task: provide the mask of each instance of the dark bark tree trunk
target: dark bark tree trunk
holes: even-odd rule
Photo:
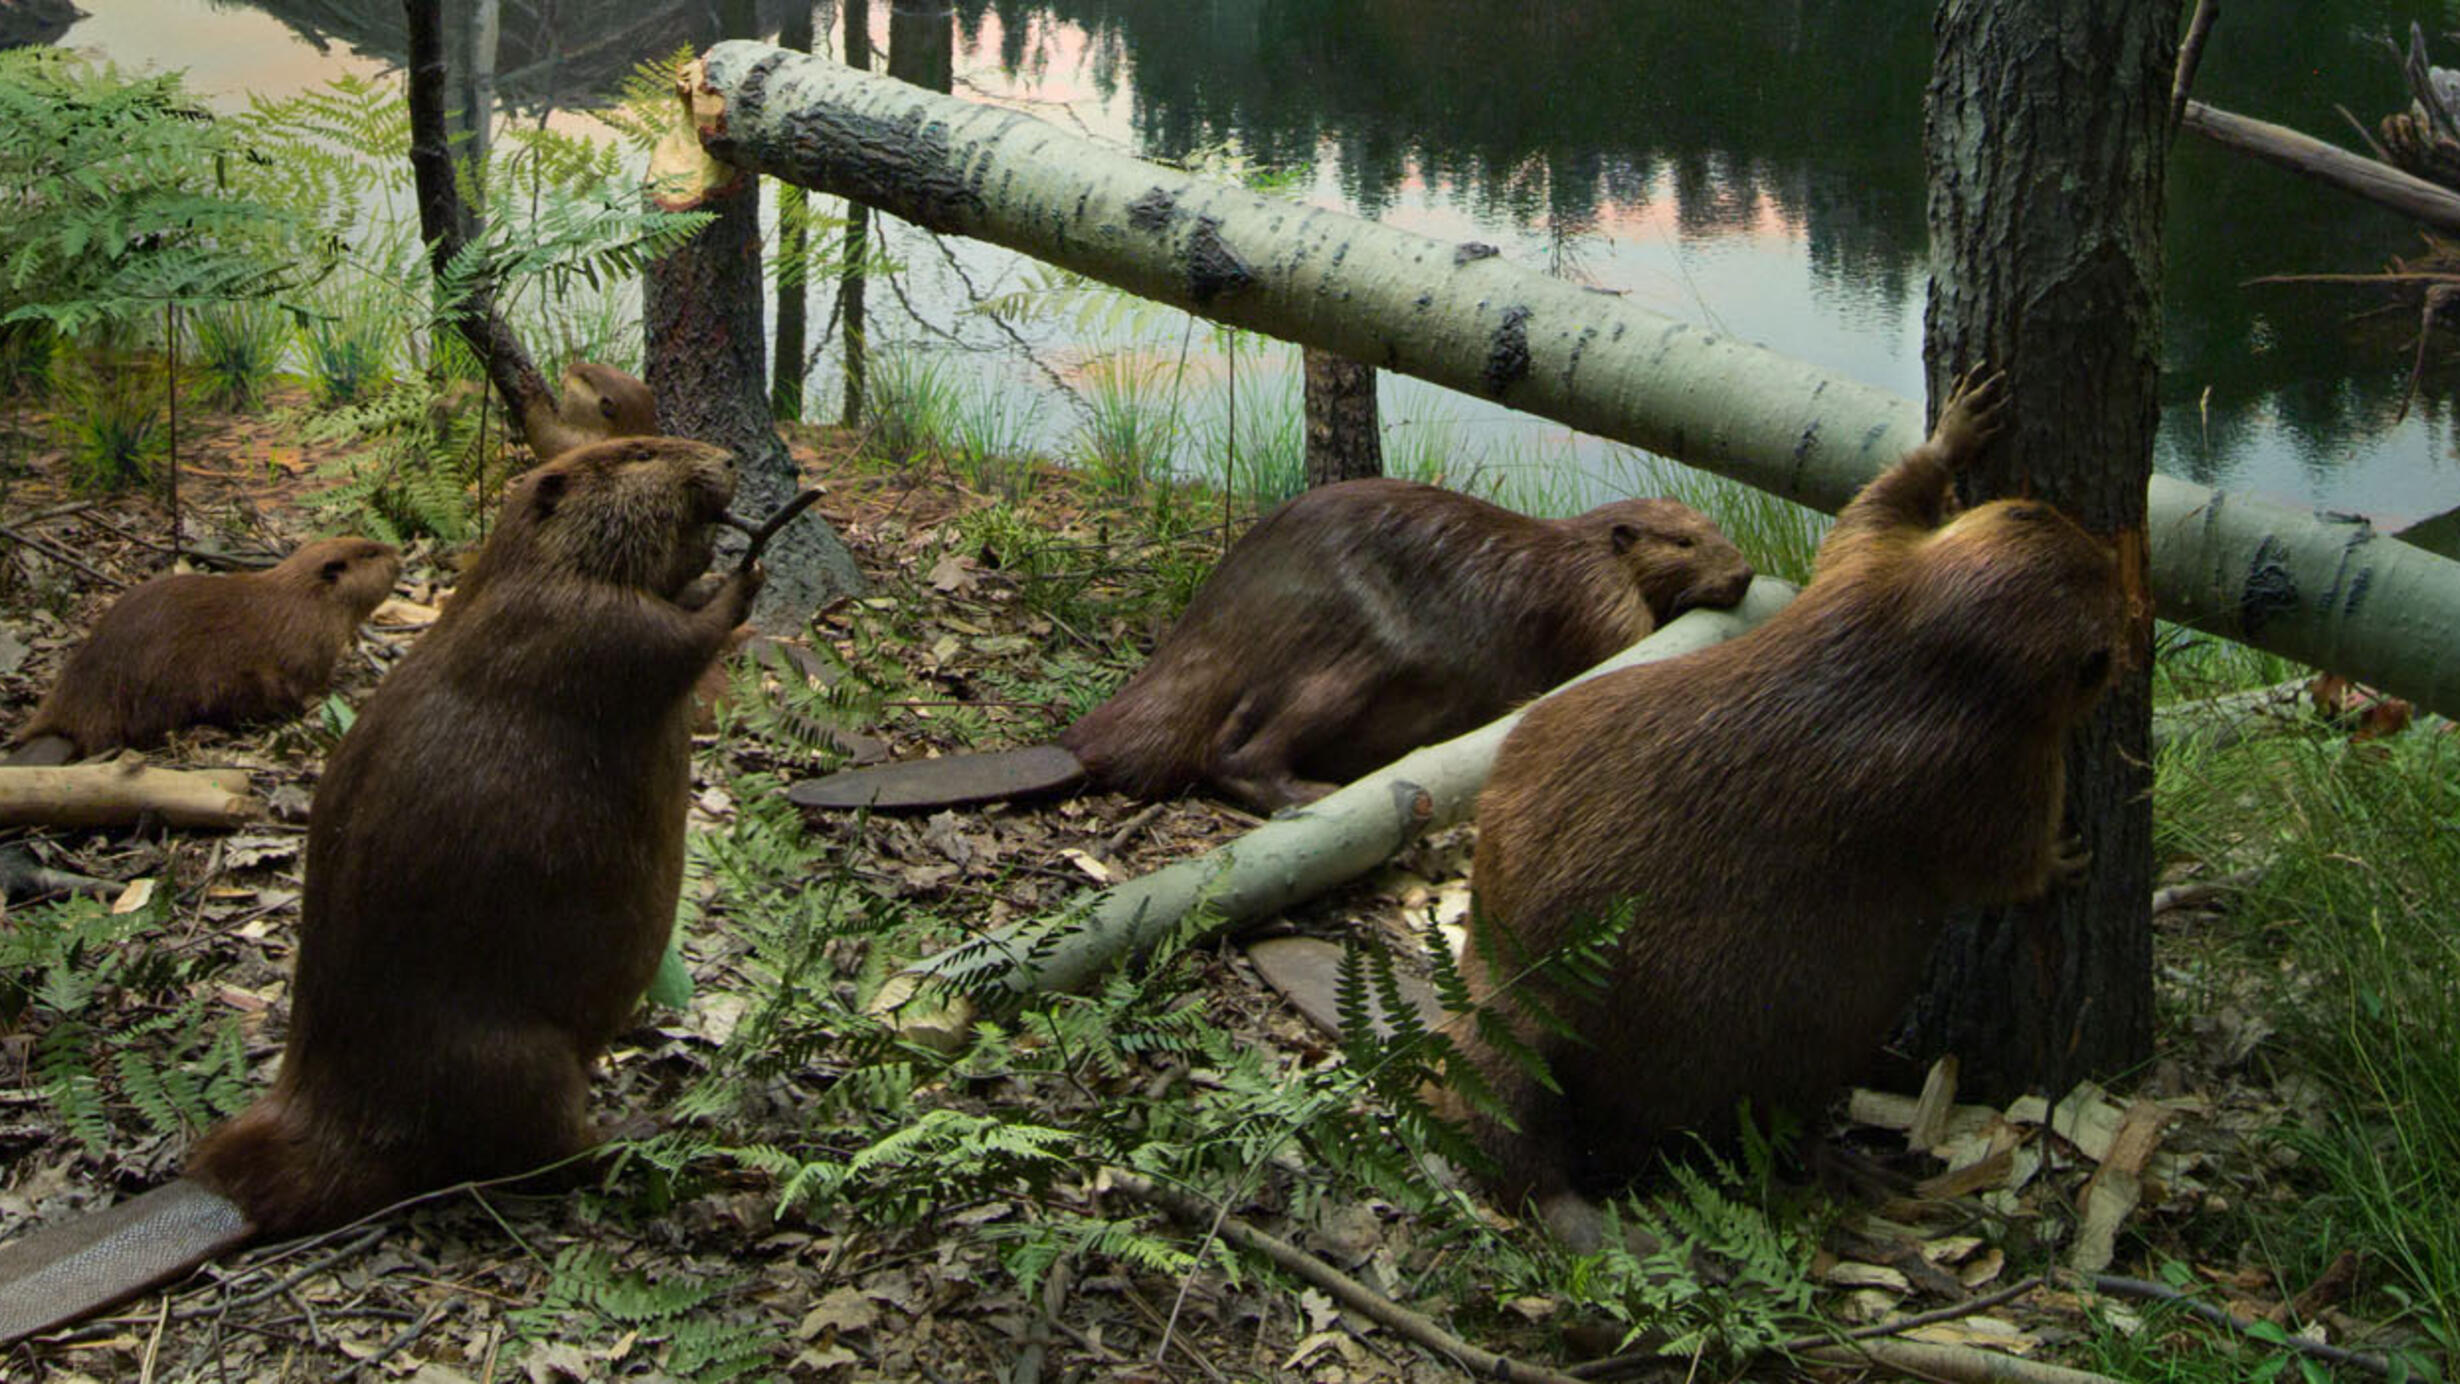
[[[891,0],[887,70],[892,77],[929,90],[948,94],[953,88],[954,10],[950,0]]]
[[[684,206],[669,205],[653,194],[652,205],[714,212],[718,219],[669,255],[650,262],[644,275],[645,378],[654,395],[661,426],[668,432],[729,448],[737,457],[738,483],[733,512],[756,522],[783,506],[800,489],[796,466],[774,423],[767,388],[758,175],[728,169],[726,182],[693,190]],[[768,634],[799,634],[814,612],[834,599],[862,591],[862,580],[837,534],[813,511],[807,511],[779,532],[763,553],[767,577],[750,622]],[[749,0],[730,0],[725,10],[728,25],[751,23]],[[726,530],[720,540],[721,555],[741,551],[744,535]],[[662,171],[653,157],[652,186]]]
[[[862,425],[867,382],[867,330],[865,308],[866,264],[869,254],[870,208],[848,198],[843,260],[839,284],[839,311],[843,334],[843,392],[840,425],[850,428]],[[868,71],[870,63],[869,0],[843,0],[843,45],[846,65]]]
[[[2012,396],[2000,437],[1961,483],[1967,500],[2025,493],[2047,499],[2116,547],[2132,616],[2131,636],[2111,689],[2069,747],[2070,820],[2094,855],[2088,880],[2033,904],[1962,920],[1944,938],[1912,1022],[1917,1052],[1960,1054],[1966,1087],[1992,1100],[2026,1088],[2060,1094],[2082,1074],[2116,1072],[2148,1055],[2151,1040],[2149,680],[2151,613],[2144,510],[2155,426],[2163,195],[2178,7],[2125,0],[1941,0],[1926,125],[1933,276],[1925,329],[1930,398],[1940,400],[1958,374],[1978,364],[2007,371]]]
[[[442,0],[404,0],[409,49],[408,94],[412,130],[410,151],[422,230],[438,275],[475,233],[475,223],[458,193],[446,115],[447,69],[444,54]],[[496,307],[491,286],[481,284],[452,309],[451,322],[476,355],[514,418],[524,418],[540,407],[553,411],[554,394]]]
[[[780,183],[779,243],[775,340],[772,363],[771,408],[775,419],[798,422],[803,416],[807,324],[809,236],[805,218],[808,202],[807,190],[795,185]],[[779,39],[781,46],[809,52],[815,38],[811,0],[796,0],[788,12]]]
[[[1305,477],[1308,487],[1383,475],[1375,372],[1372,367],[1329,352],[1307,347],[1303,352],[1304,378]]]

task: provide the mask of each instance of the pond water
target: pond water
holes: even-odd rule
[[[1244,174],[1280,191],[1437,236],[1490,241],[1511,257],[1903,394],[1919,394],[1925,241],[1920,126],[1933,0],[1549,0],[1543,6],[1448,0],[875,0],[865,7],[873,45],[892,67],[951,75],[958,95],[1009,103],[1143,155]],[[2210,484],[2400,521],[2460,506],[2451,371],[2432,368],[2402,417],[2415,315],[2348,287],[2246,285],[2263,273],[2368,271],[2422,247],[2408,222],[2184,136],[2172,164],[2160,468]],[[1199,390],[1217,417],[1231,368],[1217,335],[1122,305],[1048,313],[1011,330],[966,307],[1040,282],[1033,267],[987,246],[942,247],[908,230],[889,249],[909,270],[905,296],[872,294],[873,338],[949,354],[991,425],[1045,443],[1083,426],[1086,385],[1123,361]],[[219,97],[296,92],[344,71],[393,71],[404,51],[399,0],[81,0],[91,13],[64,37],[124,64],[188,67],[194,87]],[[2205,60],[2198,93],[2218,105],[2354,144],[2336,105],[2371,121],[2405,101],[2385,39],[2421,20],[2438,33],[2445,7],[2427,0],[2232,0]],[[588,108],[632,62],[715,36],[711,5],[589,0],[501,0],[496,86],[519,119]],[[1470,397],[1386,377],[1387,447],[1439,449],[1497,467],[1611,469],[1614,450]],[[1243,421],[1258,406],[1285,428],[1297,391],[1284,349],[1234,342]],[[456,56],[469,53],[472,5],[447,5]],[[821,51],[840,52],[841,10],[820,4]],[[827,362],[812,378],[816,413],[838,388]],[[759,17],[773,34],[784,6],[762,3]],[[814,329],[830,311],[825,287],[815,292]]]

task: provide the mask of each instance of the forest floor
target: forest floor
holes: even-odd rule
[[[1231,944],[1199,945],[1169,960],[1167,991],[1114,1002],[1208,1028],[1207,1042],[1140,1041],[1122,1020],[1100,1060],[1049,1062],[1062,1020],[990,1030],[953,1066],[847,1038],[848,1057],[816,1039],[852,1033],[888,960],[1024,917],[1233,838],[1255,819],[1196,797],[1146,807],[1116,796],[796,827],[778,788],[840,762],[1045,740],[1133,665],[1223,537],[1190,493],[1154,535],[1152,499],[1124,504],[1056,471],[1004,495],[978,493],[938,466],[858,460],[844,435],[802,429],[798,455],[874,590],[817,615],[809,659],[763,658],[738,672],[725,734],[702,737],[684,951],[694,990],[683,1009],[649,1007],[612,1053],[594,1095],[606,1118],[655,1113],[683,1133],[604,1160],[577,1195],[461,1188],[347,1231],[233,1255],[175,1288],[6,1355],[6,1379],[703,1379],[1447,1379],[1461,1369],[1358,1308],[1156,1214],[1104,1170],[1125,1111],[1159,1144],[1169,1116],[1238,1084],[1209,1054],[1227,1050],[1291,1085],[1342,1062],[1341,1050],[1282,1009]],[[2240,1216],[2302,1195],[2277,1132],[2320,1118],[2320,1093],[2248,1060],[2269,1033],[2259,989],[2166,963],[2162,1057],[2116,1096],[2094,1088],[1995,1109],[1914,1100],[1919,1071],[1840,1104],[1810,1172],[1712,1166],[1665,1211],[1685,1249],[1621,1284],[1626,1304],[1661,1296],[1684,1330],[1722,1321],[1744,1358],[1679,1353],[1632,1365],[1617,1378],[1856,1377],[1861,1371],[1765,1353],[1770,1344],[1961,1306],[1910,1336],[2092,1366],[2180,1351],[2253,1369],[2269,1358],[2167,1305],[2060,1279],[2002,1297],[2094,1236],[2116,1245],[2112,1269],[2286,1330],[2364,1342],[2374,1329],[2344,1315],[2353,1267],[2285,1283],[2239,1240]],[[9,831],[0,844],[115,885],[102,904],[16,902],[0,934],[0,1240],[170,1178],[194,1129],[269,1079],[282,1040],[308,802],[339,716],[322,711],[258,733],[183,737],[157,762],[246,768],[267,813],[241,831]],[[1388,1199],[1328,1184],[1300,1138],[1262,1139],[1230,1211],[1486,1348],[1553,1367],[1615,1345],[1621,1327],[1576,1291],[1582,1271],[1474,1196],[1450,1196],[1441,1229]],[[113,593],[164,568],[165,509],[158,496],[78,497],[36,413],[0,438],[0,700],[18,721]],[[182,421],[186,544],[271,556],[318,530],[301,501],[338,449],[303,444],[281,410]],[[1431,840],[1288,924],[1324,934],[1369,924],[1401,940],[1466,909],[1467,830]],[[947,1183],[891,1138],[922,1117],[980,1132],[1022,1112],[1033,1128],[1083,1138],[1078,1155],[985,1170],[995,1136],[938,1145]],[[792,966],[766,938],[780,901],[826,893],[862,919]],[[374,622],[336,675],[337,701],[356,705],[422,626]],[[2158,916],[2164,958],[2199,956],[2217,905],[2190,899]],[[435,550],[415,547],[398,594],[432,607],[453,579]],[[787,1194],[809,1167],[872,1168],[829,1200]]]

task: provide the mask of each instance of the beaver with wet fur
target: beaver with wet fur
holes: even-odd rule
[[[1516,1016],[1514,1025],[1562,1085],[1558,1094],[1472,1032],[1462,1042],[1510,1118],[1471,1118],[1507,1202],[1529,1199],[1576,1240],[1594,1229],[1583,1195],[1635,1178],[1676,1131],[1730,1132],[1738,1103],[1811,1112],[1878,1049],[1914,993],[1940,923],[1951,910],[2031,898],[2083,862],[2062,840],[2065,740],[2107,681],[2125,626],[2113,553],[2046,503],[1990,502],[1950,517],[1952,477],[1992,436],[1997,380],[1952,394],[1930,438],[1856,496],[1821,547],[1813,583],[1758,630],[1702,652],[1586,681],[1532,707],[1501,748],[1478,808],[1474,914],[1502,945],[1471,949],[1464,966],[1478,996],[1515,984],[1562,1021],[1574,1038]],[[1609,948],[1611,977],[1594,989],[1522,967],[1579,939],[1588,922],[1628,909],[1629,919]]]
[[[327,688],[337,658],[350,646],[359,625],[390,593],[401,563],[398,549],[372,540],[343,537],[310,542],[267,571],[230,575],[160,574],[135,587],[107,608],[13,742],[56,736],[65,743],[54,760],[121,747],[152,749],[175,731],[198,725],[233,727],[293,717]]]

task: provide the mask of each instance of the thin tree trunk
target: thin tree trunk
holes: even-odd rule
[[[1372,367],[1328,352],[1310,348],[1303,351],[1304,385],[1305,478],[1308,487],[1383,475],[1375,373]]]
[[[2115,546],[2133,620],[2112,687],[2072,741],[2068,762],[2070,820],[2094,854],[2087,880],[2036,902],[1962,921],[1944,938],[1913,1019],[1918,1053],[1957,1052],[1967,1085],[1997,1099],[2024,1089],[2064,1091],[2079,1074],[2116,1072],[2144,1058],[2151,1045],[2150,587],[2145,502],[2158,410],[2159,285],[2169,110],[2179,19],[2177,7],[2124,0],[1941,0],[1926,127],[1934,268],[1925,329],[1931,396],[1941,399],[1961,372],[1980,365],[2007,371],[2011,398],[2004,433],[1960,482],[1968,501],[2018,493],[2047,499]]]
[[[839,288],[839,311],[843,334],[843,392],[840,422],[847,429],[862,426],[867,385],[866,262],[869,257],[870,208],[849,196]],[[844,0],[842,13],[844,61],[847,66],[867,72],[870,63],[869,0]]]
[[[409,46],[408,90],[411,124],[410,152],[423,235],[429,247],[431,262],[439,277],[475,232],[473,219],[459,196],[451,154],[445,100],[448,78],[444,56],[441,0],[404,0]],[[481,363],[514,418],[527,418],[537,409],[553,410],[554,393],[496,307],[492,287],[481,283],[450,309],[450,320]]]
[[[725,447],[735,453],[739,477],[734,512],[757,520],[781,508],[800,489],[796,466],[771,417],[766,370],[758,176],[747,170],[707,165],[685,125],[658,147],[649,168],[650,201],[663,209],[712,211],[718,219],[673,252],[649,264],[644,275],[645,378],[654,395],[661,426],[674,433]],[[863,589],[861,578],[838,536],[815,512],[806,512],[778,533],[764,553],[767,577],[750,622],[768,634],[799,634],[817,609]],[[730,531],[721,539],[721,553],[739,552],[744,538]],[[682,93],[687,112],[693,96],[689,82]]]
[[[809,240],[807,190],[793,184],[780,184],[778,221],[780,241],[776,293],[775,343],[772,353],[771,409],[775,419],[798,422],[803,416],[807,325]],[[779,38],[784,47],[809,52],[815,41],[811,0],[793,0]]]
[[[1905,398],[1509,264],[1484,245],[1447,243],[1139,162],[1016,111],[984,107],[756,44],[721,43],[695,66],[708,83],[698,138],[713,155],[829,193],[863,199],[928,229],[993,241],[1160,302],[1472,393],[1832,511],[1923,436],[1919,409]],[[2460,707],[2460,564],[2378,536],[2363,521],[2311,513],[2155,475],[2149,505],[2154,590],[2164,616],[2351,676],[2447,715]]]

